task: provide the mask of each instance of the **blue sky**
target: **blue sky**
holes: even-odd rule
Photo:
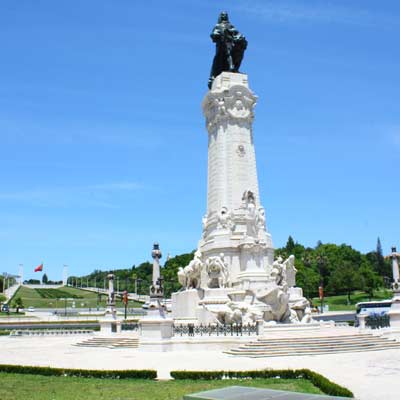
[[[232,22],[250,41],[241,69],[249,75],[250,85],[259,98],[254,129],[261,199],[267,211],[267,223],[276,247],[284,245],[289,234],[302,243],[312,246],[318,241],[350,244],[363,252],[374,249],[378,235],[386,253],[394,243],[400,247],[399,232],[400,210],[399,203],[400,127],[399,70],[400,5],[399,1],[254,0],[172,0],[166,1],[96,0],[72,1],[30,0],[2,0],[0,8],[0,271],[17,272],[19,263],[24,265],[25,278],[34,277],[33,268],[43,261],[50,279],[61,279],[63,263],[68,265],[71,274],[85,274],[96,268],[107,269],[127,267],[149,259],[153,241],[159,241],[165,256],[194,250],[201,233],[201,219],[206,207],[207,135],[201,110],[214,49],[209,34],[221,10],[228,10]]]

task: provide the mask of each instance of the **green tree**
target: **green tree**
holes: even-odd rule
[[[329,289],[335,293],[346,293],[348,298],[348,304],[351,304],[351,295],[354,290],[359,289],[361,285],[360,280],[360,276],[357,270],[354,265],[349,260],[345,260],[333,271],[330,280],[329,285]]]
[[[293,254],[295,247],[295,243],[292,237],[293,236],[289,236],[285,247],[286,251],[289,255],[292,254]]]
[[[365,261],[361,265],[359,270],[359,274],[361,286],[360,288],[368,294],[370,300],[374,297],[374,290],[379,288],[383,286],[383,280],[374,270],[369,262],[365,256]]]
[[[46,272],[44,275],[43,273],[42,282],[43,284],[47,284],[48,282],[48,278]]]
[[[377,238],[376,253],[376,264],[375,268],[377,273],[381,276],[383,277],[386,273],[386,269],[385,262],[382,250],[381,242],[379,237]]]
[[[24,307],[23,302],[21,298],[22,297],[17,297],[14,301],[13,303],[13,307],[16,308],[16,312],[19,313],[20,309]]]

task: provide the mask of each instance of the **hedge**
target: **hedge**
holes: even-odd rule
[[[157,371],[153,370],[97,370],[75,369],[69,369],[45,367],[12,365],[0,364],[0,372],[24,374],[33,374],[47,376],[66,376],[90,378],[99,378],[122,379],[156,379],[157,375]]]
[[[189,379],[192,380],[207,380],[232,379],[271,378],[294,379],[306,379],[310,381],[325,394],[333,396],[350,397],[354,397],[353,393],[349,390],[329,380],[323,376],[315,372],[308,369],[290,370],[270,370],[237,371],[171,371],[172,378],[179,380]]]

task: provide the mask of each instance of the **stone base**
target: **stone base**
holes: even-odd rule
[[[104,334],[107,335],[115,333],[120,333],[121,331],[121,322],[122,321],[111,318],[104,318],[106,319],[99,320],[100,328],[100,334]]]
[[[172,301],[172,319],[197,319],[196,314],[196,310],[202,294],[202,290],[192,289],[182,291],[173,293],[171,297]]]
[[[400,328],[400,293],[395,293],[395,295],[392,301],[392,304],[390,309],[387,314],[389,315],[390,319],[390,327],[395,329]]]
[[[144,318],[139,320],[140,330],[140,334],[142,338],[147,339],[170,339],[173,335],[173,319],[166,319],[159,317],[161,318]]]

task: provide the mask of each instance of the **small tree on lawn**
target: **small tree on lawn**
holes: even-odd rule
[[[13,306],[14,306],[15,309],[16,307],[16,312],[19,313],[19,310],[24,307],[23,302],[21,298],[22,297],[17,297],[14,302]]]
[[[47,284],[48,282],[48,278],[46,273],[45,273],[42,278],[42,282],[43,284]]]

